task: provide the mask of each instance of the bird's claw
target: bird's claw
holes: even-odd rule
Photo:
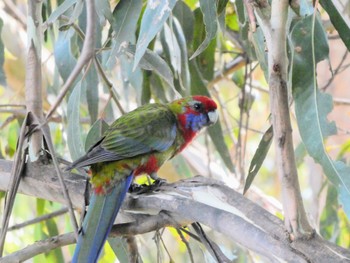
[[[129,188],[128,191],[130,193],[138,193],[142,191],[147,186],[143,184],[143,185],[138,184],[134,183],[132,183]]]
[[[152,185],[152,186],[159,187],[164,184],[167,183],[167,180],[162,178],[157,177],[159,178],[155,179]]]

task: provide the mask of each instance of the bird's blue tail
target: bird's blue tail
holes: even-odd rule
[[[111,192],[106,195],[99,195],[93,194],[90,199],[90,204],[86,215],[84,219],[81,231],[79,235],[73,258],[71,263],[93,263],[97,262],[98,258],[114,222],[123,201],[132,181],[132,175],[129,176],[117,183]]]

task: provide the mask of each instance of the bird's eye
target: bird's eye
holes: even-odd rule
[[[196,111],[201,111],[202,109],[202,104],[200,103],[195,103],[194,106],[193,106]]]

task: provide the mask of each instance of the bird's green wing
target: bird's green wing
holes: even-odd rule
[[[105,133],[102,139],[89,149],[86,155],[74,162],[72,166],[77,168],[101,162],[115,161],[153,152],[157,151],[160,152],[167,150],[174,142],[176,135],[177,126],[175,117],[168,107],[162,104],[147,104],[137,109],[122,116],[113,123]]]

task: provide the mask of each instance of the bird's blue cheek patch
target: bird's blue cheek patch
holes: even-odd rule
[[[205,118],[204,114],[194,115],[196,114],[190,114],[186,115],[186,128],[189,129],[189,128],[194,131],[196,132],[200,130],[202,127],[206,125],[207,121],[206,116]]]

